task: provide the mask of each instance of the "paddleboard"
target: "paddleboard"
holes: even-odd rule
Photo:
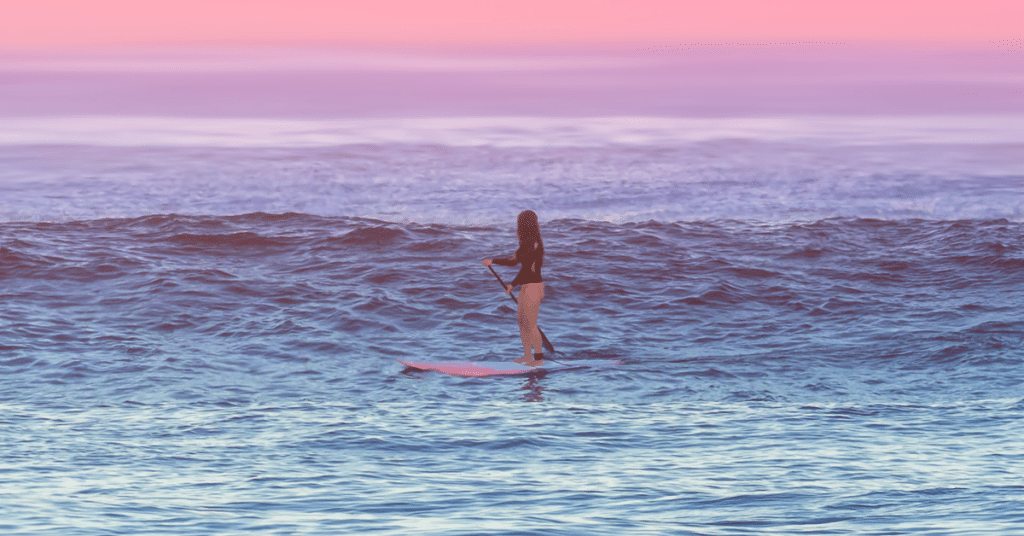
[[[458,361],[436,362],[416,362],[396,360],[409,368],[424,371],[434,371],[455,376],[476,377],[503,375],[522,375],[557,370],[563,370],[617,365],[621,361],[609,360],[580,360],[558,363],[548,360],[542,365],[534,367],[516,363],[512,361],[502,362],[488,362],[480,361],[476,362]]]

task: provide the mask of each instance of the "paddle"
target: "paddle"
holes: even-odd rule
[[[542,337],[543,347],[547,350],[553,354],[556,353],[554,347],[543,333],[538,326],[538,331]],[[488,266],[488,267],[492,273],[497,279],[504,289],[507,287],[501,278],[493,268],[492,266]],[[510,293],[509,295],[514,302],[518,305],[518,302],[515,296]],[[547,357],[544,358],[548,359]]]

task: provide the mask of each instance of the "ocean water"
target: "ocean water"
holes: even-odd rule
[[[1024,349],[1024,119],[1007,116],[676,118],[495,118],[305,121],[79,117],[49,120],[0,120],[0,530],[11,535],[202,534],[929,534],[1024,534]],[[539,321],[562,360],[617,359],[617,367],[543,372],[526,377],[462,378],[406,370],[395,359],[503,361],[521,355],[514,308],[480,260],[515,250],[515,215],[527,207],[539,213],[546,246],[546,295]]]

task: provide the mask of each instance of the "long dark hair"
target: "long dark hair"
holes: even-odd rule
[[[539,226],[539,222],[536,213],[531,210],[524,210],[518,215],[517,222],[517,232],[520,248],[525,247],[540,250],[542,253],[544,248]]]

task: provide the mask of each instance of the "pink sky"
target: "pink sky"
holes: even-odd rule
[[[836,41],[888,43],[979,44],[1018,39],[1024,35],[1024,1],[1018,0],[457,0],[34,0],[5,2],[0,17],[0,49],[13,50],[106,46],[242,44],[347,44],[401,46],[436,45],[565,45],[672,44],[706,42]]]

